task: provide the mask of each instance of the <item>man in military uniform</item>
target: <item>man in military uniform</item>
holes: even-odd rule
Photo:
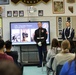
[[[39,52],[39,60],[40,62],[39,62],[39,66],[38,67],[41,67],[42,66],[42,61],[44,60],[44,61],[46,61],[47,44],[46,46],[47,32],[45,28],[42,28],[42,23],[41,22],[38,22],[38,29],[37,30],[35,30],[35,35],[34,35],[34,39],[36,43],[37,44],[38,52]],[[44,54],[44,55],[43,55]],[[43,57],[44,56],[44,57]]]
[[[73,40],[74,36],[74,29],[70,27],[70,22],[68,20],[66,23],[66,28],[63,29],[62,34],[62,39],[65,40],[65,39],[69,40]]]

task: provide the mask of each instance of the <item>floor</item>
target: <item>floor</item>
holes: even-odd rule
[[[36,67],[38,66],[25,66],[23,69],[23,75],[47,75],[46,72],[46,67],[43,67],[43,69],[41,68]],[[51,73],[50,75],[52,75]]]

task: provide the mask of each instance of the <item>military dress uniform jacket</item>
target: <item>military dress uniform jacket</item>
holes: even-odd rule
[[[35,31],[34,39],[36,43],[41,42],[43,44],[41,45],[46,45],[47,33],[46,29],[44,28],[39,28],[36,30]]]
[[[74,29],[72,28],[64,28],[62,32],[62,38],[63,40],[67,39],[72,40],[74,37]]]

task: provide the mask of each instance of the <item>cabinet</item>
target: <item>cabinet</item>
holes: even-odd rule
[[[20,46],[20,61],[25,64],[34,63],[38,63],[39,61],[38,51],[36,46]]]

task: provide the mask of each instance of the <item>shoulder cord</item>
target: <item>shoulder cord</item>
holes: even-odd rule
[[[71,35],[71,33],[73,30],[73,28],[70,28],[70,33],[68,37],[69,39]],[[67,29],[64,29],[64,36],[65,34],[65,30]],[[66,37],[65,35],[65,39],[68,39]]]

